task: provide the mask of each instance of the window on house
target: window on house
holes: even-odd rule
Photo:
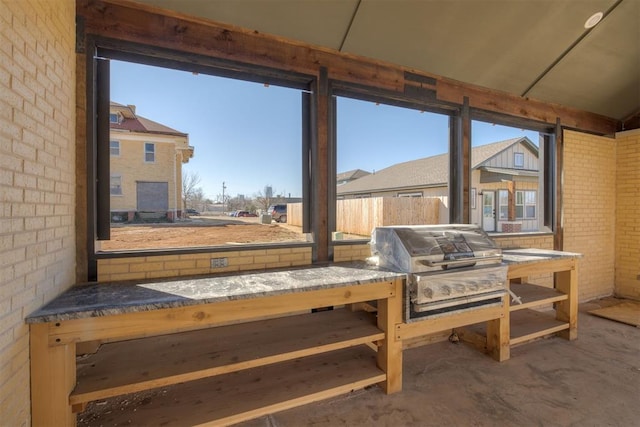
[[[471,191],[471,207],[472,209],[476,209],[477,197],[477,192],[476,188],[472,188]]]
[[[399,193],[398,192],[397,197],[423,197],[423,193],[421,192],[408,192],[406,193]]]
[[[336,158],[335,173],[337,177],[359,171],[359,177],[341,185],[336,185],[335,230],[341,239],[369,239],[373,228],[380,226],[406,224],[436,224],[449,222],[447,207],[449,167],[448,157],[449,137],[449,116],[444,114],[422,111],[411,106],[386,104],[384,99],[358,100],[359,95],[353,95],[346,90],[337,90],[336,105]],[[376,209],[391,213],[388,215],[374,215]],[[409,203],[408,198],[420,198]]]
[[[508,220],[509,204],[508,190],[499,190],[498,194],[499,216],[499,220]]]
[[[155,161],[155,144],[151,143],[145,143],[144,146],[144,161],[147,163],[154,163]]]
[[[516,219],[536,219],[536,191],[516,191]]]
[[[515,152],[514,155],[514,167],[517,168],[523,168],[524,166],[524,153]]]
[[[121,195],[123,194],[122,189],[122,177],[119,175],[111,175],[110,178],[110,194],[113,195]]]
[[[110,123],[119,123],[119,117],[117,113],[111,113],[109,116]]]
[[[120,142],[116,140],[111,140],[110,143],[110,155],[113,156],[120,156]]]

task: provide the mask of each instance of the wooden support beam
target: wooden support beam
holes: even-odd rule
[[[396,335],[396,330],[402,321],[402,300],[403,280],[398,279],[394,282],[395,290],[393,297],[378,300],[378,327],[386,333],[386,339],[382,341],[377,353],[377,364],[387,375],[386,382],[381,386],[387,394],[398,392],[402,390],[402,362],[403,358],[402,347],[402,341]]]
[[[76,418],[69,403],[69,396],[76,383],[75,354],[75,343],[55,346],[49,346],[49,324],[44,323],[30,324],[31,392],[32,416],[32,426],[76,426]]]
[[[213,57],[235,62],[269,67],[286,72],[295,72],[317,75],[320,68],[326,67],[329,79],[370,86],[413,97],[423,102],[433,97],[435,102],[461,107],[466,96],[471,108],[553,124],[557,116],[561,117],[564,125],[575,129],[607,135],[614,134],[618,126],[617,120],[592,113],[543,102],[469,84],[385,62],[348,54],[250,30],[218,23],[125,0],[77,0],[77,13],[84,19],[85,33],[182,52]]]

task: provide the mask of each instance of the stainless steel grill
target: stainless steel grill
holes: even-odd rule
[[[455,224],[453,225],[401,226],[377,227],[372,234],[372,254],[377,257],[379,266],[407,274],[407,288],[405,294],[405,321],[492,305],[501,304],[506,291],[506,279],[507,267],[502,264],[502,251],[482,229],[475,225]]]

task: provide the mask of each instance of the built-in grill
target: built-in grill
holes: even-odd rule
[[[456,311],[470,310],[475,308],[501,304],[506,291],[506,279],[507,267],[502,264],[502,251],[479,226],[473,225],[456,224],[450,225],[400,226],[376,227],[372,235],[372,254],[376,257],[379,266],[408,274],[405,296],[405,320],[409,321]]]

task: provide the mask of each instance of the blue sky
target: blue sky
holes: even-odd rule
[[[301,197],[301,91],[241,81],[116,61],[111,61],[111,99],[118,103],[136,105],[136,114],[189,134],[189,143],[196,148],[194,156],[185,167],[186,171],[198,172],[205,195],[214,200],[222,191],[222,182],[226,185],[226,194],[253,196],[269,184],[277,194]],[[338,98],[338,146],[337,153],[338,173],[354,169],[379,170],[397,163],[447,152],[448,142],[448,120],[446,116],[344,98]],[[475,122],[472,129],[473,145],[481,145],[514,137],[527,136],[537,144],[537,133],[483,123]]]

